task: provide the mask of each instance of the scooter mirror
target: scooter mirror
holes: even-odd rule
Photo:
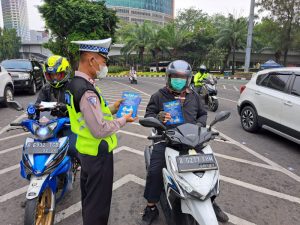
[[[226,120],[228,117],[229,119],[229,117],[231,113],[228,111],[223,111],[219,112],[216,116],[214,121],[212,121],[212,123],[210,125],[209,130],[210,130],[212,126],[219,122]]]
[[[226,120],[231,114],[229,111],[222,111],[220,112],[216,115],[215,120],[218,122]]]
[[[18,102],[16,101],[8,101],[7,104],[8,107],[11,108],[12,108],[18,111],[22,111],[23,109],[22,105]]]
[[[151,117],[148,118],[140,119],[139,122],[142,126],[146,127],[150,127],[155,128],[158,130],[166,130],[166,128],[158,119]]]

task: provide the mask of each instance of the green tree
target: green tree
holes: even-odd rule
[[[152,27],[152,24],[146,21],[142,24],[135,24],[129,29],[125,32],[123,33],[124,37],[125,45],[122,49],[121,52],[126,55],[130,54],[134,51],[138,53],[140,62],[143,67],[144,65],[144,54],[147,49],[146,47],[149,45],[150,41],[150,35]]]
[[[153,26],[151,32],[149,33],[150,39],[148,44],[146,47],[148,50],[152,55],[155,61],[156,65],[156,70],[159,71],[159,61],[158,54],[161,52],[169,52],[167,45],[167,42],[162,32],[163,28],[162,29],[158,29],[161,27]]]
[[[46,26],[51,32],[51,37],[49,42],[44,46],[49,49],[55,54],[63,55],[69,59],[73,69],[76,68],[78,57],[78,46],[73,45],[69,42],[76,40],[101,39],[111,37],[113,38],[116,30],[116,24],[118,20],[115,11],[107,8],[104,2],[100,1],[99,2],[84,0],[45,0],[43,5],[39,7],[39,10],[45,20]]]
[[[282,42],[281,42],[283,30],[279,23],[273,20],[274,19],[265,18],[259,23],[255,24],[253,35],[254,35],[253,44],[253,49],[258,52],[261,52],[267,49],[273,50],[275,52],[274,57],[275,55],[275,61],[279,63],[280,62],[280,58],[282,47]]]
[[[235,58],[236,50],[242,49],[244,48],[246,43],[247,29],[247,20],[243,17],[235,19],[233,15],[229,15],[229,16],[224,23],[218,25],[219,32],[216,36],[216,42],[218,46],[225,49],[227,53],[224,59],[223,67],[221,71],[223,73],[225,69],[230,53],[232,53],[233,58],[232,59],[232,74],[236,73],[235,72]]]
[[[171,22],[161,29],[160,34],[165,40],[166,47],[169,48],[169,51],[172,57],[172,58],[176,58],[178,56],[178,52],[186,42],[186,38],[189,34],[184,30],[179,28],[175,22]]]
[[[265,10],[269,12],[269,17],[272,18],[280,24],[282,28],[282,37],[281,41],[282,45],[282,49],[284,53],[284,65],[288,64],[287,63],[287,58],[288,52],[291,47],[293,43],[293,33],[297,26],[298,27],[299,27],[300,7],[300,1],[298,0],[259,0],[257,4],[261,7],[261,11]]]
[[[18,58],[19,56],[19,52],[21,45],[21,41],[20,37],[17,36],[17,33],[15,29],[4,29],[0,28],[0,59],[1,61],[5,59]]]
[[[195,30],[196,26],[199,21],[203,21],[207,19],[208,17],[208,15],[201,10],[199,10],[192,8],[188,8],[190,9],[186,9],[179,11],[178,15],[176,18],[176,23],[178,24],[179,28],[184,30],[187,31],[193,32]]]

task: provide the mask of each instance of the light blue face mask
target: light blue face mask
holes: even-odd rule
[[[171,78],[171,86],[173,90],[178,91],[182,91],[183,89],[186,85],[187,80],[186,79],[176,78]]]

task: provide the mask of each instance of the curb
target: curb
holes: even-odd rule
[[[249,80],[252,78],[247,78],[233,77],[220,77],[217,79],[225,80],[223,79],[228,80]]]
[[[150,76],[144,75],[140,75],[136,77],[144,77],[153,78],[162,77],[166,77],[163,75],[158,75]],[[113,75],[109,75],[106,77],[120,78],[128,78],[128,76],[123,76]]]
[[[248,78],[232,77],[217,77],[217,79],[226,80],[249,80],[252,78]],[[160,75],[156,75],[152,76],[140,75],[142,76],[137,76],[140,77],[155,78],[159,78],[157,77],[161,78],[166,76]],[[126,76],[110,75],[106,76],[108,77],[117,78],[126,78]]]

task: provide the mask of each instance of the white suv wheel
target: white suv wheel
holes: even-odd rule
[[[250,106],[247,106],[243,108],[241,112],[241,122],[243,129],[249,132],[254,132],[258,130],[259,128],[257,114],[255,110]]]

